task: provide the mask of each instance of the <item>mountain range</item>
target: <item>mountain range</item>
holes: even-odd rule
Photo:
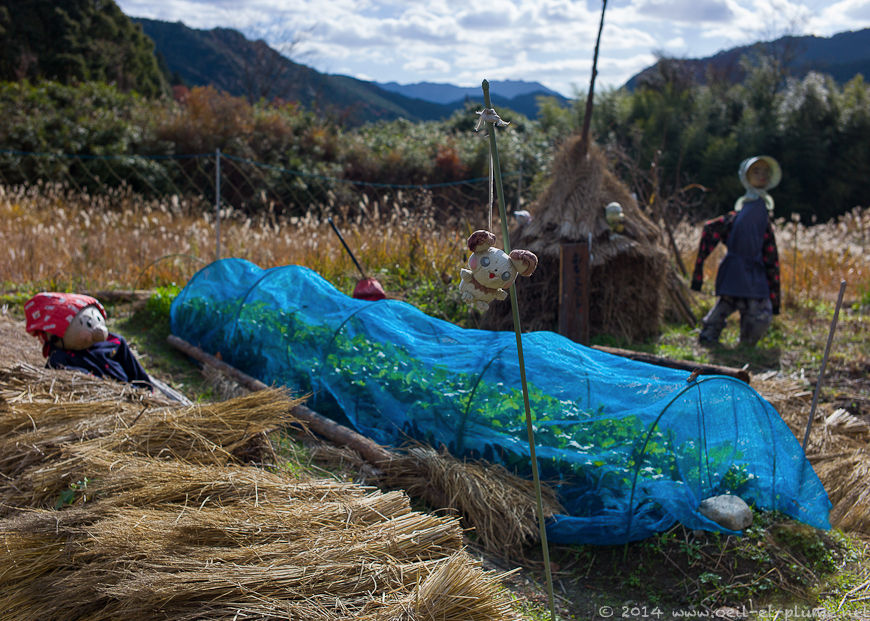
[[[174,82],[192,86],[211,85],[234,95],[246,97],[253,101],[263,98],[296,101],[305,106],[334,116],[352,124],[403,117],[413,121],[444,119],[465,105],[466,98],[480,100],[480,88],[465,88],[444,84],[423,83],[410,85],[380,84],[342,75],[325,74],[288,59],[262,41],[249,41],[240,31],[224,28],[202,30],[190,28],[180,22],[169,22],[140,18],[132,18],[154,42],[159,60]],[[490,86],[493,104],[519,112],[533,118],[537,116],[536,97],[540,95],[555,97],[566,106],[569,100],[537,83],[512,81],[504,82],[493,81]]]
[[[262,98],[295,101],[309,108],[352,124],[403,117],[413,121],[444,119],[465,106],[467,101],[480,101],[480,87],[462,87],[444,83],[421,82],[412,84],[367,81],[347,76],[322,73],[287,58],[261,40],[251,41],[237,30],[222,28],[203,30],[190,28],[180,22],[170,22],[132,17],[155,43],[157,58],[175,83],[196,86],[212,85],[231,94],[255,101]],[[740,60],[743,56],[762,53],[779,59],[792,76],[801,77],[811,70],[827,73],[843,84],[859,72],[870,77],[870,29],[837,34],[830,37],[790,36],[749,46],[736,47],[706,58],[662,60],[632,77],[624,86],[630,90],[645,82],[653,81],[663,61],[679,67],[697,83],[703,83],[712,76],[733,83],[741,82],[744,76]],[[512,81],[491,81],[491,91],[493,105],[536,118],[538,113],[537,97],[554,97],[561,105],[570,106],[570,100],[536,82]]]
[[[704,84],[713,76],[731,83],[741,83],[746,74],[740,62],[742,57],[764,55],[777,59],[790,76],[801,78],[811,71],[827,74],[842,85],[859,73],[870,80],[870,28],[857,31],[841,32],[830,37],[804,36],[785,36],[772,41],[737,47],[726,50],[709,57],[698,59],[667,59],[671,64],[682,68],[696,83]],[[645,81],[652,79],[663,61],[659,61],[654,65],[643,70],[627,81],[626,88],[632,90]]]

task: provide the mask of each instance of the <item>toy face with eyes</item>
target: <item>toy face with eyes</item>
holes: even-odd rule
[[[475,253],[470,257],[468,264],[474,279],[483,286],[491,289],[508,288],[514,283],[518,274],[516,267],[511,263],[510,256],[502,250],[490,247],[482,253]]]
[[[509,255],[500,249],[492,247],[495,237],[491,232],[481,230],[472,234],[468,241],[468,247],[473,253],[468,261],[469,269],[460,270],[461,281],[459,286],[461,299],[481,312],[486,312],[490,302],[497,299],[502,300],[507,298],[506,290],[514,283],[518,275],[531,276],[537,265],[537,256],[526,250],[513,250]]]
[[[83,350],[98,342],[105,341],[108,335],[105,318],[96,306],[90,305],[78,311],[66,329],[62,339],[63,347],[70,350]]]

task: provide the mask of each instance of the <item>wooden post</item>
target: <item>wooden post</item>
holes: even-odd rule
[[[589,244],[585,242],[561,243],[560,250],[559,311],[559,333],[581,344],[588,345],[589,341],[589,281],[590,261]]]

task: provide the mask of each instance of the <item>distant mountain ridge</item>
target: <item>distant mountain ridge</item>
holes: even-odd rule
[[[212,85],[236,96],[245,96],[252,100],[277,98],[293,101],[353,124],[404,117],[413,121],[442,120],[464,106],[466,101],[480,101],[480,87],[462,87],[446,83],[422,82],[402,85],[395,82],[374,82],[341,75],[325,74],[288,59],[262,41],[250,41],[239,31],[226,28],[203,30],[190,28],[183,24],[131,17],[155,43],[155,51],[169,73],[190,86]],[[845,32],[830,37],[794,36],[734,48],[701,59],[666,59],[634,75],[625,85],[630,91],[645,81],[654,81],[662,62],[668,62],[680,67],[698,83],[705,83],[709,74],[732,83],[740,83],[745,76],[739,60],[746,54],[763,53],[782,59],[793,76],[801,77],[811,70],[827,73],[842,84],[859,73],[870,78],[870,33],[869,29]],[[490,81],[493,104],[534,118],[538,116],[537,97],[542,96],[554,97],[563,105],[570,105],[570,100],[537,82],[504,80]]]
[[[204,30],[192,29],[180,22],[169,22],[139,18],[130,18],[142,26],[143,30],[155,43],[155,51],[171,75],[190,86],[213,86],[231,94],[255,101],[261,98],[296,101],[305,106],[329,113],[353,123],[391,119],[405,115],[413,121],[448,116],[452,108],[419,100],[414,100],[379,89],[372,83],[345,76],[330,76],[289,60],[262,41],[250,41],[238,30],[223,28]]]
[[[413,121],[436,120],[444,119],[463,107],[466,97],[481,99],[480,89],[422,83],[418,85],[379,84],[341,75],[324,74],[288,59],[262,41],[250,41],[239,31],[226,28],[206,30],[192,29],[180,22],[170,22],[131,17],[154,42],[156,52],[170,74],[190,86],[211,85],[234,95],[247,97],[253,101],[263,98],[296,101],[307,107],[329,112],[353,124],[403,117]],[[539,94],[557,97],[567,106],[567,99],[537,83],[508,81],[490,83],[494,103],[534,118],[538,115],[535,97]]]
[[[859,74],[870,80],[870,28],[860,30],[843,32],[827,37],[819,37],[812,35],[782,37],[773,41],[763,42],[732,48],[708,57],[697,59],[667,59],[685,69],[697,83],[706,84],[709,72],[732,83],[739,83],[745,76],[739,61],[744,55],[766,54],[782,60],[793,77],[803,78],[810,70],[831,75],[838,83],[843,84]],[[628,80],[625,86],[631,91],[641,83],[654,77],[662,60],[643,70]]]
[[[375,82],[380,88],[409,97],[442,104],[453,104],[470,99],[479,99],[481,95],[481,86],[461,87],[446,83],[421,82],[409,84],[399,84],[393,81],[385,83]],[[517,81],[494,81],[489,81],[492,93],[500,97],[508,100],[530,95],[541,95],[555,97],[560,100],[567,101],[561,94],[546,87],[537,82]]]

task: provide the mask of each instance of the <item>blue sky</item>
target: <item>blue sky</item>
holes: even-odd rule
[[[251,39],[261,38],[294,60],[326,73],[341,74],[381,82],[444,82],[462,86],[479,86],[483,79],[536,81],[569,97],[588,90],[594,46],[601,13],[601,0],[487,0],[483,2],[455,0],[115,0],[126,15],[181,22],[193,28],[228,27],[238,29]],[[655,61],[656,53],[685,58],[705,57],[728,48],[761,40],[771,40],[787,34],[824,36],[870,27],[870,0],[608,0],[599,56],[596,88],[616,87]]]

